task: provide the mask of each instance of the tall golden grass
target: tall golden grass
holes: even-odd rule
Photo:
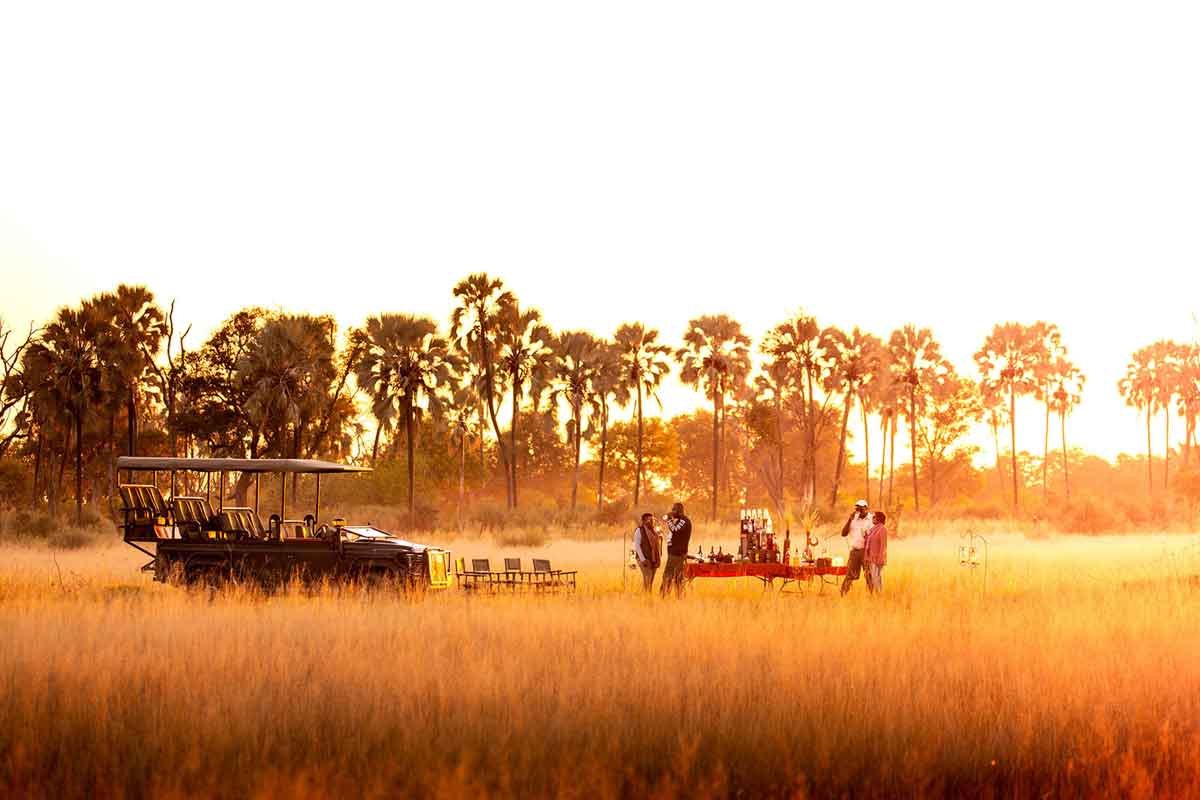
[[[102,797],[555,796],[579,797],[872,796],[1200,796],[1200,586],[1200,554],[1194,537],[1028,541],[1013,537],[993,541],[986,597],[981,574],[958,566],[954,538],[893,542],[884,598],[868,598],[861,583],[843,600],[832,586],[808,595],[765,595],[752,583],[700,582],[682,602],[622,591],[619,542],[557,543],[546,549],[560,565],[584,570],[578,596],[467,598],[455,592],[411,598],[328,590],[262,596],[236,588],[217,593],[159,586],[136,572],[137,554],[113,548],[62,553],[39,547],[9,551],[0,570],[0,794],[8,796]],[[498,556],[501,550],[460,540],[461,554]]]

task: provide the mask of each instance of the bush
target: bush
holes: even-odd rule
[[[83,549],[93,544],[95,540],[93,536],[79,529],[68,529],[55,532],[46,540],[49,546],[56,549],[71,550]]]
[[[1120,514],[1109,507],[1090,498],[1072,502],[1067,506],[1062,522],[1063,531],[1070,533],[1080,533],[1093,535],[1115,531],[1121,528],[1125,520]]]
[[[498,545],[506,547],[542,547],[548,544],[549,537],[545,530],[538,531],[527,529],[523,529],[501,533],[495,536],[495,540]]]

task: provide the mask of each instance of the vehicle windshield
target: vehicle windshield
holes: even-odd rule
[[[347,541],[357,541],[363,539],[392,539],[392,535],[369,526],[343,526],[340,530]]]

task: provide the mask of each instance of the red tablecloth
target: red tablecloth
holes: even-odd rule
[[[841,576],[846,574],[846,566],[818,567],[814,565],[785,565],[777,563],[752,563],[746,562],[724,563],[709,563],[687,562],[685,575],[688,580],[709,577],[719,578],[740,577],[756,577],[767,580],[772,580],[776,578],[788,580],[807,580],[821,575]]]

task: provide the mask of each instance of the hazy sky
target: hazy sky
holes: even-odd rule
[[[1157,338],[1195,338],[1200,172],[1199,7],[1186,3],[590,3],[164,3],[6,3],[0,8],[0,316],[19,325],[120,281],[145,283],[195,325],[192,344],[241,304],[335,313],[345,325],[385,309],[447,315],[453,282],[472,270],[496,273],[553,325],[607,332],[638,317],[677,342],[690,316],[730,312],[754,335],[802,307],[826,322],[886,334],[907,321],[930,327],[960,370],[974,375],[971,356],[996,321],[1054,320],[1090,383],[1070,427],[1073,442],[1107,456],[1144,449],[1144,427],[1114,389],[1132,350]],[[1018,410],[1019,447],[1041,450],[1041,416],[1031,404]],[[696,393],[674,386],[663,395],[669,412],[699,403]]]

